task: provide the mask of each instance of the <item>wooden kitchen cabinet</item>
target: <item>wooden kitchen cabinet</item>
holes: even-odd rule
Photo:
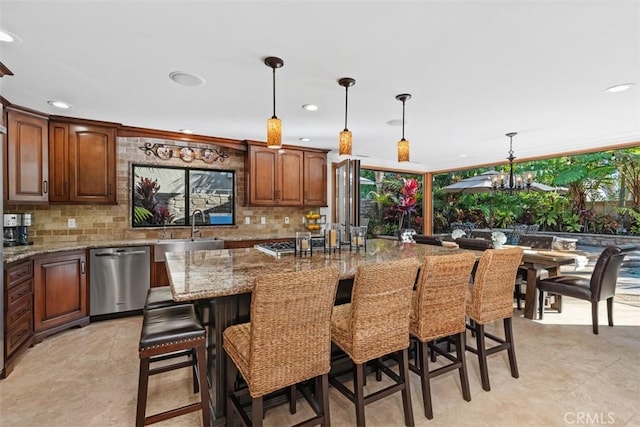
[[[304,151],[304,206],[327,206],[327,154],[323,152],[314,152]]]
[[[17,359],[33,342],[34,337],[33,322],[33,264],[31,260],[13,263],[4,268],[4,290],[3,294],[4,312],[4,350],[5,358],[0,377],[4,378],[10,374],[14,367]]]
[[[49,174],[48,135],[48,120],[46,116],[14,109],[10,107],[7,112],[8,124],[5,171],[6,187],[6,200],[10,202],[21,202],[48,203]]]
[[[261,206],[326,206],[326,170],[320,171],[322,162],[326,166],[326,151],[308,151],[297,148],[287,148],[276,150],[268,148],[261,143],[248,142],[248,147],[245,167],[247,194],[246,200],[248,205]],[[320,176],[320,181],[316,180]]]
[[[116,157],[116,139],[117,127],[95,122],[76,120],[65,121],[57,120],[51,120],[49,126],[49,152],[50,189],[49,202],[58,202],[84,204],[117,204]]]
[[[35,343],[40,342],[47,336],[74,326],[83,326],[89,324],[86,255],[85,251],[72,251],[48,255],[36,256],[34,260],[34,321]]]

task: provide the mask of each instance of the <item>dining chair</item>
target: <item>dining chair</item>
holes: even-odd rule
[[[607,300],[608,325],[613,328],[613,301],[620,267],[627,253],[637,250],[635,245],[606,246],[597,260],[590,278],[568,275],[560,275],[542,280],[538,280],[537,285],[539,292],[539,315],[542,320],[544,309],[544,293],[547,292],[590,301],[592,308],[592,329],[594,334],[598,334],[598,301]]]
[[[417,234],[413,236],[413,238],[416,243],[423,244],[433,245],[438,246],[442,246],[442,239],[438,237],[426,235],[421,235]]]
[[[520,239],[522,235],[526,232],[529,226],[525,224],[522,224],[513,226],[508,238],[508,244],[515,245],[520,245]]]
[[[340,272],[334,267],[313,270],[270,274],[256,277],[251,299],[250,322],[230,326],[223,331],[223,348],[227,355],[227,425],[233,425],[234,412],[238,414],[244,425],[261,426],[263,422],[264,407],[263,396],[275,391],[284,389],[307,380],[316,378],[315,397],[305,389],[301,389],[302,394],[315,412],[315,416],[305,421],[305,425],[330,425],[328,386],[328,375],[330,368],[331,338],[331,318]],[[251,398],[251,419],[245,411],[240,399],[248,393]],[[238,370],[248,387],[236,389],[236,379]],[[296,394],[290,393],[290,411],[294,414]]]
[[[479,238],[456,238],[455,241],[461,249],[465,249],[476,250],[480,251],[493,248],[493,244],[492,241]]]
[[[476,258],[470,251],[448,255],[425,256],[417,283],[417,289],[413,292],[410,319],[410,335],[418,341],[417,365],[410,365],[410,369],[418,374],[421,380],[425,418],[433,419],[430,379],[457,369],[459,373],[463,398],[467,401],[471,400],[465,356],[466,346],[465,332],[466,308],[466,296],[469,280]],[[430,371],[427,354],[429,349],[447,358],[451,363]],[[455,357],[440,348],[435,341],[446,337],[453,337],[455,341]]]
[[[332,385],[355,405],[356,413],[356,425],[360,427],[365,425],[364,406],[401,390],[405,425],[414,426],[409,383],[408,354],[409,340],[409,324],[412,289],[416,280],[419,264],[415,258],[407,258],[395,261],[362,265],[357,268],[353,284],[351,303],[335,306],[331,321],[331,340],[350,358],[354,365],[353,376],[353,391],[346,387],[336,375],[329,378]],[[365,397],[364,393],[365,364],[373,360],[377,362],[376,367],[392,379],[395,383]],[[399,367],[398,375],[377,358],[396,353]]]
[[[518,247],[499,249],[489,249],[484,251],[477,266],[473,283],[469,285],[467,296],[466,314],[470,321],[468,327],[476,336],[476,349],[467,345],[467,349],[478,356],[482,387],[486,391],[490,391],[490,385],[487,364],[487,356],[503,350],[507,351],[512,377],[519,378],[516,360],[512,327],[513,305],[513,291],[517,271],[523,257],[523,250]],[[496,320],[502,320],[504,329],[504,339],[485,331],[485,325]],[[486,348],[485,337],[499,344],[490,348]]]

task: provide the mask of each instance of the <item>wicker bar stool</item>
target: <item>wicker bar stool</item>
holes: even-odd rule
[[[333,386],[355,404],[357,426],[365,426],[364,406],[398,391],[402,392],[405,425],[414,426],[410,395],[408,368],[409,322],[411,295],[419,267],[417,259],[411,258],[386,263],[372,264],[358,267],[353,284],[351,303],[335,306],[331,321],[331,340],[350,357],[354,364],[354,391],[349,390],[335,376],[330,376],[330,381]],[[395,384],[364,397],[364,367],[367,362],[394,353],[398,353],[399,376],[379,362],[378,367],[395,381]]]
[[[410,368],[421,377],[424,410],[426,418],[433,419],[430,383],[430,379],[456,369],[459,373],[463,397],[467,401],[471,400],[465,357],[466,339],[465,341],[466,297],[469,280],[476,258],[470,251],[457,254],[425,257],[418,279],[417,289],[413,292],[410,322],[410,334],[418,340],[418,366],[411,365]],[[428,364],[428,347],[434,355],[435,351],[452,362],[430,372]],[[456,357],[444,351],[434,343],[436,339],[455,336]]]
[[[251,303],[251,322],[228,327],[223,334],[223,346],[227,356],[227,425],[232,425],[234,412],[239,415],[244,425],[261,426],[264,412],[263,396],[313,378],[317,381],[315,398],[304,388],[300,389],[317,416],[305,421],[304,425],[330,425],[328,386],[328,373],[330,369],[330,321],[339,278],[339,271],[333,267],[314,270],[264,275],[256,278]],[[239,399],[248,393],[251,398],[251,419],[247,414]],[[249,387],[236,391],[236,379],[238,370]]]
[[[139,348],[140,365],[136,420],[137,427],[154,423],[196,411],[202,411],[203,426],[209,426],[210,422],[209,397],[207,382],[205,346],[205,331],[196,314],[193,305],[186,304],[148,310],[144,313]],[[150,368],[150,363],[164,356],[172,357],[176,354],[184,352],[189,353],[195,350],[197,356],[198,378],[201,401],[146,417],[146,407],[149,376],[193,365],[193,361],[189,360],[168,365]]]
[[[507,350],[512,377],[519,378],[514,346],[512,327],[513,303],[513,292],[517,271],[522,260],[523,250],[516,247],[505,249],[491,249],[485,250],[478,264],[473,284],[469,286],[466,312],[471,324],[467,326],[476,336],[477,347],[473,348],[467,345],[467,349],[478,356],[482,386],[484,390],[489,391],[490,387],[487,364],[487,356],[503,350]],[[488,323],[499,319],[503,320],[505,340],[485,331],[484,326]],[[498,345],[486,349],[485,337],[495,341]]]

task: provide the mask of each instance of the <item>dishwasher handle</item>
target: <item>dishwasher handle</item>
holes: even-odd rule
[[[135,251],[121,252],[113,252],[95,253],[96,258],[97,257],[111,257],[115,256],[116,257],[134,255],[141,254],[145,254],[145,250],[133,250]]]

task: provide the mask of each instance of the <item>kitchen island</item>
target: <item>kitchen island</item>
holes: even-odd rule
[[[207,301],[209,308],[209,326],[207,342],[208,360],[208,375],[210,390],[212,415],[216,425],[224,423],[226,387],[225,376],[225,358],[222,351],[222,332],[230,325],[249,321],[250,300],[255,278],[259,275],[280,272],[306,271],[334,265],[340,272],[340,282],[336,298],[337,303],[347,302],[350,298],[352,281],[358,267],[365,264],[386,262],[404,258],[415,258],[421,263],[424,256],[451,253],[461,251],[457,249],[380,239],[367,240],[366,250],[350,251],[348,245],[338,252],[327,253],[315,250],[312,256],[301,257],[290,254],[277,258],[253,248],[166,253],[166,264],[174,300],[179,301]]]

